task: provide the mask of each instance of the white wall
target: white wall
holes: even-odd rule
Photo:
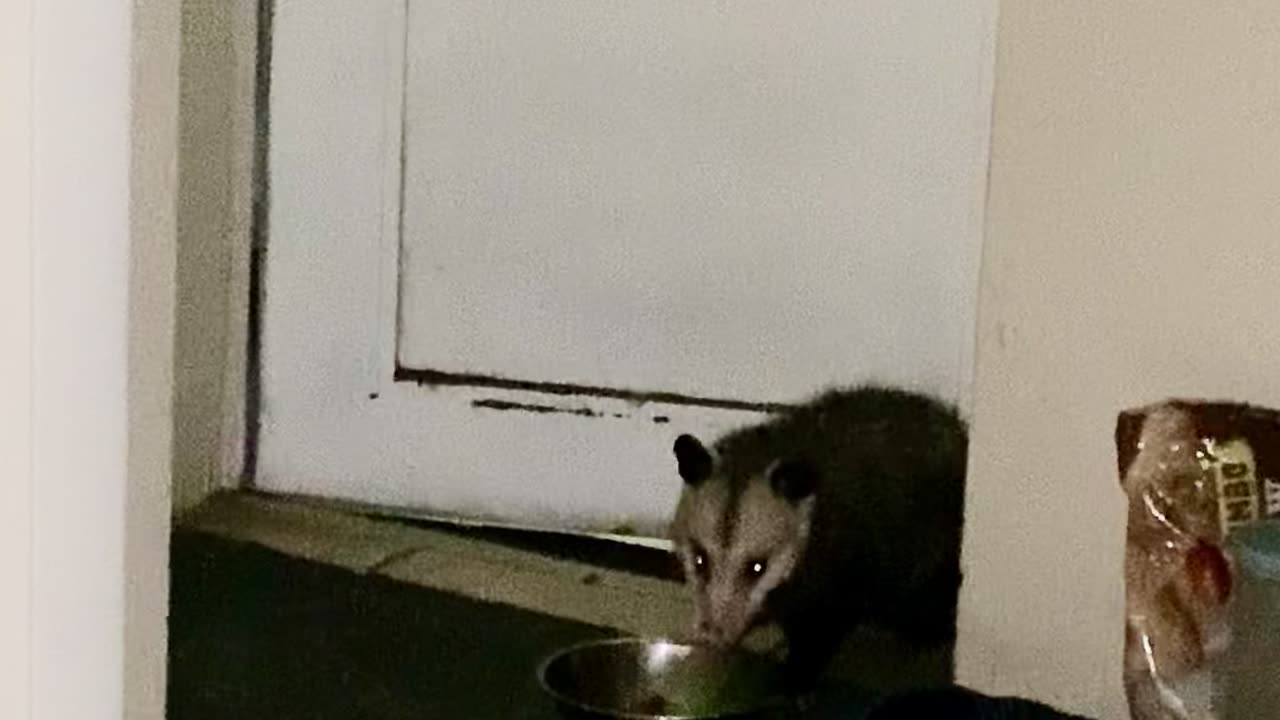
[[[128,433],[127,380],[130,13],[126,6],[53,0],[34,7],[33,230],[34,236],[33,453],[34,495],[32,667],[33,714],[41,719],[83,717],[86,711],[103,716],[123,704],[124,555]],[[67,692],[67,678],[75,678],[76,693]]]
[[[175,346],[174,509],[177,514],[194,507],[219,488],[237,484],[242,467],[248,307],[254,127],[253,102],[256,49],[256,0],[185,0],[181,2],[182,24],[177,286],[178,296]]]
[[[169,384],[172,330],[177,17],[170,2],[143,0],[130,4],[47,0],[5,4],[0,22],[4,52],[0,82],[6,100],[0,134],[3,223],[0,344],[7,351],[0,372],[7,401],[0,406],[5,474],[0,569],[5,578],[0,620],[6,664],[0,686],[0,716],[39,719],[162,718],[169,483]]]
[[[32,648],[28,629],[31,618],[31,386],[31,223],[30,149],[33,126],[31,95],[32,38],[29,28],[35,0],[20,0],[0,4],[0,96],[6,99],[0,106],[0,189],[0,301],[0,431],[0,576],[5,579],[0,585],[0,718],[27,718],[30,713],[30,668]]]
[[[1139,0],[1134,2],[1032,0],[1003,4],[999,26],[990,192],[980,298],[974,428],[958,670],[961,680],[986,690],[1037,696],[1098,718],[1125,718],[1121,680],[1124,515],[1112,436],[1118,410],[1173,394],[1223,396],[1280,406],[1280,314],[1280,162],[1280,6],[1267,0],[1212,4],[1195,0]]]

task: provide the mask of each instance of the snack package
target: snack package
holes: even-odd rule
[[[1225,541],[1233,529],[1267,516],[1280,515],[1280,412],[1242,404],[1173,400],[1120,413],[1116,429],[1120,481],[1129,502],[1125,567],[1126,601],[1125,686],[1132,720],[1219,720],[1212,711],[1213,663],[1232,640],[1228,612],[1236,572]]]

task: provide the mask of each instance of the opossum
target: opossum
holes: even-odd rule
[[[683,488],[669,531],[695,605],[694,634],[697,641],[721,647],[735,647],[752,628],[776,621],[787,641],[786,670],[795,690],[809,688],[824,671],[850,630],[859,625],[874,625],[894,632],[915,647],[937,647],[954,639],[956,601],[961,581],[960,554],[968,441],[968,425],[954,407],[932,396],[886,385],[829,389],[766,421],[730,432],[709,447],[691,434],[680,434],[673,447]]]

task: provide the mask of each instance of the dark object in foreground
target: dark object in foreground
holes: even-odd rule
[[[933,689],[908,693],[892,697],[879,704],[866,716],[866,720],[1089,720],[1081,716],[1066,714],[1044,704],[1021,698],[987,696],[964,688]]]

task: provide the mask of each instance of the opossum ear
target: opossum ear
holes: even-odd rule
[[[704,481],[710,476],[712,468],[712,455],[698,439],[688,434],[682,434],[675,440],[673,449],[678,463],[678,471],[683,480],[690,485],[696,485]]]
[[[773,462],[766,474],[771,487],[775,493],[793,503],[800,501],[812,495],[816,490],[818,479],[818,472],[816,467],[806,460],[798,458],[784,458]]]

